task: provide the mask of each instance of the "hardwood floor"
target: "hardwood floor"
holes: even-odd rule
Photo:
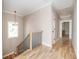
[[[63,39],[59,40],[53,45],[53,48],[51,48],[44,46],[41,45],[35,48],[31,51],[30,50],[26,51],[20,55],[13,59],[76,59],[76,57],[72,46],[70,41],[68,39],[62,40]]]
[[[71,41],[68,40],[70,39],[60,39],[62,40],[58,40],[54,45],[54,49],[60,53],[58,54],[61,54],[63,59],[76,59],[76,56],[74,50],[72,46]]]

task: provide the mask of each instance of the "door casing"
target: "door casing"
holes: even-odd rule
[[[72,20],[60,20],[59,27],[59,37],[62,38],[62,26],[63,22],[69,22],[69,39],[72,39]]]

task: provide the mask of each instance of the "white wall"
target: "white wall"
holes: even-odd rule
[[[55,21],[55,39],[56,41],[59,37],[59,26],[60,24],[59,23],[60,19],[56,18]]]
[[[47,6],[43,8],[42,8],[34,13],[31,14],[27,16],[25,16],[24,21],[24,35],[26,35],[30,32],[38,32],[43,31],[42,40],[42,44],[46,45],[50,47],[52,46],[52,35],[53,37],[52,32],[52,25],[54,18],[54,16],[51,6]]]
[[[72,20],[73,24],[73,28],[72,33],[73,31],[72,38],[73,38],[72,41],[73,46],[75,50],[76,55],[77,53],[77,8],[76,4],[74,4],[73,17],[73,22]]]
[[[2,19],[3,17],[2,24],[2,36],[3,50],[3,55],[7,54],[15,49],[15,48],[23,39],[23,17],[19,16],[17,16],[17,21],[19,24],[19,29],[17,30],[19,30],[18,34],[19,34],[18,38],[8,38],[8,21],[12,21],[15,20],[14,17],[14,15],[6,13],[3,12],[3,16]]]

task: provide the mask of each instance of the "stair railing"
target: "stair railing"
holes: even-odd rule
[[[30,32],[26,37],[16,48],[16,54],[18,55],[23,52],[23,49],[25,40],[29,39],[31,41],[29,43],[31,44],[29,45],[29,47],[30,45],[29,50],[32,50],[32,32]]]

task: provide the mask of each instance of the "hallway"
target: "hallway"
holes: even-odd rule
[[[76,57],[72,46],[70,41],[67,39],[61,39],[59,40],[54,44],[52,49],[45,46],[43,46],[41,45],[35,48],[31,51],[26,51],[24,52],[20,55],[13,59],[76,59]]]

